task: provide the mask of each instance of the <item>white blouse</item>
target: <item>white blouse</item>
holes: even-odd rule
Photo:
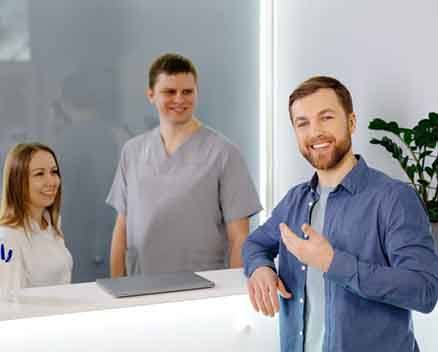
[[[73,261],[71,254],[65,246],[63,238],[57,235],[50,223],[46,229],[42,230],[37,223],[31,223],[31,235],[26,235],[23,229],[15,229],[4,225],[0,225],[0,246],[3,245],[3,253],[0,253],[0,289],[5,290],[14,290],[19,288],[65,284],[70,283]],[[9,250],[12,250],[12,258],[7,262]]]

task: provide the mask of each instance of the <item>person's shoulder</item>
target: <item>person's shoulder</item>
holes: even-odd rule
[[[10,247],[19,245],[19,244],[25,235],[23,229],[13,227],[6,225],[0,225],[0,244],[3,244]]]
[[[209,126],[203,125],[202,127],[205,138],[204,139],[208,144],[214,146],[219,149],[225,152],[230,152],[239,151],[239,147],[228,138],[218,131]]]
[[[151,143],[152,140],[154,136],[157,132],[157,128],[153,128],[155,129],[148,130],[143,133],[133,137],[126,141],[122,149],[122,154],[128,154],[128,155],[132,154],[136,155],[140,150],[144,149],[147,144]]]
[[[14,227],[9,225],[5,225],[1,224],[0,227],[0,236],[16,236],[19,234],[23,234],[24,232],[24,230],[22,228],[18,227]]]
[[[203,155],[211,159],[220,160],[220,164],[223,168],[230,163],[233,164],[238,163],[243,165],[245,162],[241,151],[239,147],[228,138],[219,132],[212,128],[208,126],[203,125],[201,133],[202,133],[202,138],[199,145]]]
[[[309,182],[303,182],[298,184],[291,187],[283,198],[284,201],[288,203],[292,203],[296,201],[299,197],[300,198],[310,189]]]
[[[392,177],[381,171],[371,167],[368,167],[368,184],[380,198],[390,201],[402,197],[417,197],[415,190],[410,184],[399,179]]]
[[[304,182],[291,187],[291,188],[287,191],[279,202],[274,206],[273,214],[276,214],[281,217],[288,213],[290,209],[294,208],[298,208],[302,206],[304,201],[305,201],[307,192],[309,191],[310,187],[308,182]]]
[[[236,143],[225,136],[219,132],[210,127],[205,127],[208,140],[208,143],[205,144],[205,150],[208,150],[210,155],[211,154],[217,155],[222,162],[222,165],[233,164],[233,165],[238,164],[247,166],[247,162],[244,156],[244,154],[240,146]]]
[[[279,202],[278,202],[276,207],[281,206],[279,207],[286,206],[284,207],[289,207],[293,205],[300,205],[303,198],[310,188],[309,184],[308,182],[304,182],[293,186],[287,191]]]
[[[130,149],[135,148],[139,146],[141,146],[145,143],[149,142],[152,138],[153,136],[156,132],[156,128],[153,129],[149,130],[148,130],[140,134],[133,137],[126,141],[123,147],[125,149]]]

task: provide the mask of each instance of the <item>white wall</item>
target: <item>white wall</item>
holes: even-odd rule
[[[336,76],[351,90],[358,119],[358,127],[353,139],[354,151],[364,156],[368,164],[380,169],[394,177],[404,177],[398,165],[383,149],[368,143],[371,136],[377,134],[368,132],[367,125],[374,116],[398,121],[400,125],[412,126],[429,112],[438,110],[438,90],[436,86],[438,55],[437,37],[438,29],[437,25],[438,1],[405,2],[392,0],[387,1],[307,0],[279,0],[275,3],[274,32],[274,151],[274,203],[278,202],[291,186],[308,178],[312,171],[298,152],[292,129],[289,122],[287,106],[289,93],[303,80],[313,75],[321,74]]]

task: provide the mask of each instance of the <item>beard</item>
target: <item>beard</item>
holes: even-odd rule
[[[301,153],[304,157],[315,169],[320,170],[329,170],[334,168],[340,163],[351,148],[351,137],[348,131],[342,139],[338,141],[333,137],[330,136],[324,137],[325,141],[335,142],[333,149],[330,153],[322,153],[316,152],[312,150],[311,145],[316,143],[316,140],[306,143],[307,147],[300,148]],[[317,138],[322,140],[323,138]]]

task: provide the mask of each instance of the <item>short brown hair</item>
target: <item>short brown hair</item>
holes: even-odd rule
[[[192,73],[197,83],[197,72],[195,67],[193,63],[187,58],[181,55],[173,53],[167,53],[160,56],[154,60],[149,69],[149,88],[152,89],[155,85],[159,74],[164,73],[168,75],[175,75],[181,73]]]
[[[324,88],[333,89],[338,99],[346,114],[349,114],[353,112],[353,106],[352,99],[351,95],[349,91],[341,82],[334,78],[326,76],[314,76],[301,83],[291,94],[289,97],[289,110],[291,115],[291,110],[292,105],[295,101],[310,95],[314,93],[318,90]]]
[[[0,217],[0,224],[15,227],[22,227],[27,234],[31,233],[29,232],[30,226],[29,222],[30,214],[27,203],[29,199],[29,166],[33,155],[38,151],[46,151],[52,155],[56,163],[60,179],[61,175],[59,165],[55,154],[51,148],[45,145],[38,143],[21,143],[14,146],[8,153],[4,164],[3,177],[3,187],[1,196]],[[59,219],[61,203],[62,189],[62,183],[60,183],[56,197],[53,204],[47,208],[50,218],[51,223],[57,234],[62,236],[59,226]]]

